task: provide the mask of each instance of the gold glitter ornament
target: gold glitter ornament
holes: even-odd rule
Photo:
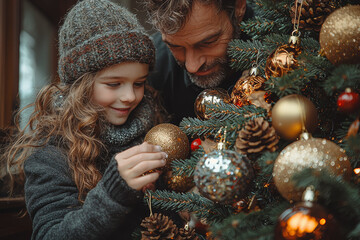
[[[144,141],[152,144],[161,146],[163,151],[167,153],[168,157],[166,161],[166,168],[171,169],[171,162],[176,159],[185,159],[188,157],[190,150],[190,146],[189,141],[187,136],[180,128],[173,124],[167,123],[163,123],[158,125],[157,125],[151,129],[145,136]]]
[[[336,65],[343,64],[355,64],[360,62],[360,5],[349,5],[338,9],[331,13],[326,19],[321,28],[319,39],[321,49],[324,54],[329,61]]]
[[[292,94],[281,98],[274,106],[271,112],[272,120],[272,124],[278,134],[283,138],[289,140],[294,140],[305,130],[310,133],[314,132],[317,126],[318,119],[317,112],[315,105],[308,99],[302,95]]]
[[[195,186],[192,175],[191,177],[180,175],[173,175],[172,171],[168,171],[163,174],[163,178],[166,186],[168,189],[178,192],[186,192],[188,191]]]
[[[252,103],[249,100],[249,96],[254,92],[257,90],[260,90],[263,86],[266,80],[262,77],[257,75],[257,68],[252,68],[249,75],[245,77],[241,77],[236,83],[232,91],[231,95],[231,99],[232,103],[240,107],[244,105],[248,105]]]
[[[246,156],[231,150],[223,149],[221,142],[218,146],[218,150],[213,151],[199,159],[194,172],[194,181],[201,195],[215,202],[226,204],[231,204],[237,201],[247,194],[255,175],[250,161]]]
[[[300,44],[300,38],[297,36],[291,36],[288,44],[283,45],[279,47],[272,52],[267,59],[265,69],[265,76],[267,80],[271,77],[280,77],[284,75],[288,72],[295,69],[299,65],[296,57],[301,53]]]
[[[324,139],[311,137],[311,134],[307,133],[303,133],[300,140],[290,144],[281,151],[274,164],[273,174],[275,185],[277,189],[283,197],[290,201],[294,201],[297,202],[301,200],[302,193],[304,189],[296,189],[293,185],[291,178],[296,174],[307,168],[311,168],[320,172],[325,169],[331,174],[335,176],[342,176],[345,180],[349,180],[352,172],[350,163],[344,150],[331,141]]]
[[[212,89],[206,89],[201,92],[197,97],[194,104],[194,111],[196,115],[199,119],[205,120],[210,118],[210,116],[206,114],[206,105],[211,104],[225,103],[229,103],[230,101],[230,97],[226,90],[219,88],[216,88]]]

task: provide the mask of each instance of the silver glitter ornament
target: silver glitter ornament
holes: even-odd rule
[[[295,173],[299,173],[308,167],[320,172],[325,169],[331,174],[335,176],[341,176],[346,180],[350,179],[352,170],[351,165],[344,150],[331,141],[320,138],[314,138],[308,133],[303,133],[300,140],[290,144],[281,151],[274,164],[273,173],[274,181],[278,191],[282,196],[288,200],[297,202],[301,201],[301,197],[304,189],[299,189],[295,188],[291,180]]]
[[[201,194],[205,197],[215,202],[218,202],[224,204],[231,204],[246,195],[254,178],[254,172],[251,164],[249,160],[246,156],[231,150],[226,150],[221,148],[204,155],[197,164],[194,174],[194,181]]]

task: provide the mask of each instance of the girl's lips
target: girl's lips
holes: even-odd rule
[[[111,107],[111,109],[112,109],[116,112],[123,115],[123,114],[127,114],[129,112],[130,108],[117,108]]]

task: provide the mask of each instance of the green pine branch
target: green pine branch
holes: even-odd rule
[[[278,216],[286,209],[291,205],[284,201],[282,203],[274,205],[270,204],[267,207],[260,211],[254,211],[248,214],[242,213],[235,215],[230,216],[220,223],[214,224],[210,227],[213,235],[225,240],[229,239],[258,239],[258,236],[264,239],[273,239],[274,229],[274,225],[276,224]]]
[[[359,89],[360,87],[360,64],[358,64],[350,65],[344,64],[339,66],[334,69],[333,70],[328,78],[324,81],[323,86],[323,87],[328,94],[328,95],[332,95],[335,91],[341,91],[345,90],[346,87],[350,87],[354,89]]]
[[[151,204],[153,208],[157,208],[174,211],[176,212],[185,211],[194,213],[198,218],[205,218],[208,223],[218,222],[231,215],[231,210],[228,206],[224,205],[217,204],[210,200],[198,194],[192,193],[179,193],[172,191],[157,190],[154,192],[149,190],[145,197],[146,201],[151,195]]]
[[[200,146],[200,148],[191,155],[189,159],[184,159],[186,160],[179,159],[172,161],[171,166],[173,171],[173,175],[186,176],[191,177],[189,176],[193,176],[194,171],[197,164],[199,160],[205,153],[205,152],[202,146]]]

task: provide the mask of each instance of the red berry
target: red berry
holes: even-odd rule
[[[191,144],[191,151],[197,151],[195,150],[199,149],[200,144],[201,146],[201,142],[200,138],[196,138],[198,139],[193,140]]]
[[[353,92],[350,88],[346,88],[344,93],[343,91],[343,93],[339,95],[337,102],[338,109],[341,111],[345,113],[353,113],[358,110],[359,110],[360,106],[360,97],[358,93],[357,92]]]

